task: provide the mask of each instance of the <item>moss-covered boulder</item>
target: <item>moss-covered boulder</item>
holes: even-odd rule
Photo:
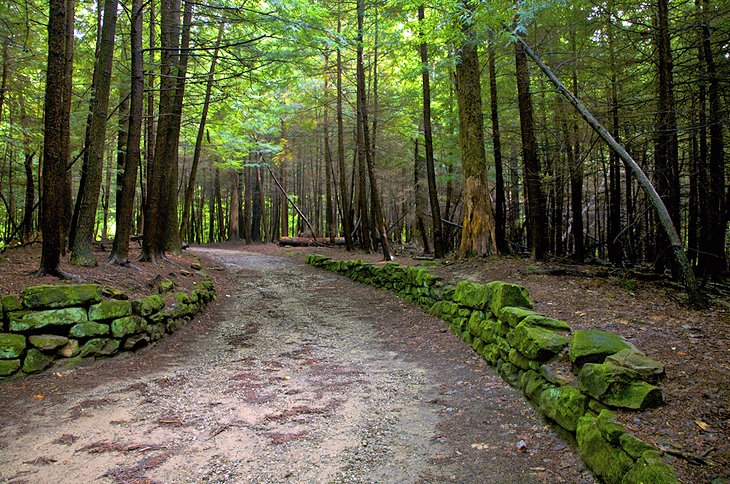
[[[24,360],[22,369],[24,373],[28,374],[39,373],[53,364],[54,357],[46,354],[35,348],[30,348],[27,352],[26,356]]]
[[[678,482],[674,468],[670,465],[662,461],[658,452],[649,451],[644,453],[632,468],[627,472],[622,480],[622,484],[649,483],[674,484]]]
[[[637,461],[646,451],[656,451],[657,449],[653,446],[638,438],[628,433],[624,433],[619,438],[619,444],[624,451]]]
[[[508,357],[508,361],[517,367],[523,370],[529,370],[530,368],[529,360],[525,356],[520,353],[516,349],[512,348],[509,352]]]
[[[579,453],[586,464],[601,480],[608,484],[620,484],[624,476],[634,465],[634,460],[619,447],[613,445],[605,440],[600,430],[597,418],[588,412],[578,420],[576,431],[576,437]]]
[[[499,368],[498,370],[503,379],[509,384],[514,387],[519,387],[519,384],[522,371],[516,366],[509,362],[504,362]]]
[[[165,323],[158,323],[156,324],[148,324],[146,332],[150,337],[150,340],[154,342],[160,340],[165,334]]]
[[[86,338],[100,336],[105,336],[109,335],[110,329],[109,325],[92,321],[77,324],[72,327],[69,332],[69,336],[76,338]]]
[[[540,393],[539,406],[543,414],[560,425],[563,428],[574,433],[577,427],[579,419],[585,414],[587,406],[587,400],[585,395],[577,389],[571,386],[564,386],[560,387],[549,387]]]
[[[539,315],[532,310],[521,307],[506,306],[501,309],[498,315],[500,320],[506,323],[511,327],[515,327],[525,318],[529,316]]]
[[[136,316],[127,316],[127,317],[116,319],[111,324],[112,335],[116,338],[121,338],[125,336],[131,335],[143,332],[147,329],[147,323],[143,318]]]
[[[100,321],[120,318],[131,315],[132,311],[132,306],[130,302],[125,300],[116,300],[112,301],[103,301],[97,304],[93,305],[89,308],[88,316],[90,320]]]
[[[586,363],[579,373],[579,381],[581,389],[602,403],[616,407],[636,410],[656,406],[662,404],[662,394],[659,388],[641,380],[639,375],[632,370],[607,363],[602,364]]]
[[[78,340],[74,339],[69,339],[68,343],[66,344],[57,351],[58,355],[59,355],[65,358],[70,358],[74,357],[78,355],[80,351],[80,345]]]
[[[17,359],[11,360],[0,360],[0,377],[7,377],[12,375],[16,373],[20,369],[21,365],[21,360]]]
[[[107,297],[117,300],[127,300],[130,298],[127,294],[120,290],[111,286],[103,286],[102,289],[102,294]]]
[[[559,320],[551,318],[542,315],[536,314],[532,314],[534,315],[529,315],[520,322],[534,326],[538,326],[554,330],[568,332],[570,331],[570,326],[564,321]]]
[[[491,294],[490,308],[492,313],[496,315],[500,314],[501,309],[505,307],[523,307],[527,309],[532,309],[532,303],[529,298],[528,291],[524,286],[496,281],[488,284]]]
[[[627,348],[607,357],[605,362],[618,366],[630,369],[634,371],[645,381],[655,381],[665,375],[665,369],[663,364],[651,358],[636,350]]]
[[[27,331],[31,331],[47,327],[70,326],[82,322],[87,321],[87,311],[83,308],[65,308],[39,311],[18,311],[9,314],[9,325],[10,331],[18,332]]]
[[[542,392],[549,388],[548,382],[537,372],[533,370],[528,370],[523,373],[520,379],[520,386],[525,395],[532,401],[539,402]]]
[[[534,326],[523,322],[508,333],[507,338],[511,346],[515,348],[526,357],[530,359],[544,361],[550,358],[561,351],[569,343],[569,339],[565,336],[555,331],[539,326]]]
[[[0,302],[5,313],[16,311],[22,309],[22,302],[17,296],[13,295],[4,295],[0,300]]]
[[[78,355],[82,358],[92,356],[110,356],[118,351],[120,344],[119,340],[108,338],[95,338],[89,340],[82,346]]]
[[[134,351],[145,346],[149,344],[150,340],[149,335],[145,334],[138,334],[129,337],[125,339],[122,346],[125,351]]]
[[[26,347],[26,339],[24,335],[4,333],[0,333],[0,359],[15,359],[21,356]]]
[[[453,297],[453,301],[459,305],[481,310],[489,310],[491,295],[491,290],[489,286],[476,283],[469,281],[459,281],[456,286]]]
[[[147,297],[132,301],[132,307],[134,314],[146,317],[158,312],[164,308],[165,302],[161,296],[157,295]]]
[[[574,332],[569,353],[569,356],[574,365],[581,366],[586,363],[602,363],[606,357],[625,349],[633,349],[633,346],[614,333],[601,330],[589,329],[591,330],[578,330]]]
[[[102,298],[102,290],[100,286],[95,284],[81,284],[77,285],[46,285],[30,287],[26,288],[23,292],[23,303],[26,307],[31,309],[42,308],[62,308],[92,304],[99,302]]]
[[[168,279],[164,279],[160,281],[159,286],[159,293],[162,294],[172,291],[174,289],[175,285],[174,281]]]
[[[50,351],[64,346],[70,341],[66,336],[44,334],[42,335],[33,335],[28,338],[31,345],[43,351]]]

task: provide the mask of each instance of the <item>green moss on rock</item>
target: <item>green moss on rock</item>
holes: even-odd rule
[[[19,310],[22,308],[22,302],[17,296],[13,295],[6,295],[1,298],[0,303],[2,304],[3,310],[7,313]]]
[[[612,445],[603,438],[596,417],[588,413],[578,420],[576,431],[576,437],[579,453],[586,464],[597,476],[607,484],[621,484],[625,474],[634,466],[634,460],[620,448]]]
[[[656,406],[662,403],[662,394],[659,388],[641,380],[637,373],[629,369],[606,363],[602,364],[586,363],[579,373],[580,387],[587,393],[601,402],[611,406],[636,410]]]
[[[90,307],[88,314],[89,319],[99,321],[119,318],[131,315],[132,311],[132,306],[129,301],[121,300],[117,300],[113,301],[103,301]]]
[[[93,356],[110,356],[118,351],[120,344],[119,340],[108,338],[95,338],[86,342],[82,347],[78,355],[82,358]]]
[[[492,314],[500,314],[501,309],[505,307],[523,307],[528,309],[532,309],[532,302],[530,301],[527,289],[519,285],[495,281],[487,285],[491,291],[491,297],[490,306]]]
[[[512,348],[509,352],[508,357],[508,361],[517,367],[523,370],[530,370],[529,360],[525,356],[520,353],[516,349]]]
[[[18,359],[14,359],[12,360],[0,360],[0,377],[6,377],[14,374],[20,369],[21,365],[21,361]]]
[[[46,334],[42,335],[33,335],[28,338],[31,345],[43,351],[48,351],[56,349],[66,345],[69,341],[68,337],[57,335],[51,335]]]
[[[498,315],[501,320],[506,323],[511,327],[515,327],[525,318],[529,316],[538,315],[534,311],[521,307],[506,306],[501,309]]]
[[[30,348],[27,352],[26,356],[23,362],[23,372],[27,374],[39,373],[53,364],[54,357],[46,354],[35,348]]]
[[[78,285],[46,285],[30,287],[26,288],[23,292],[23,303],[26,307],[31,309],[42,308],[62,308],[92,304],[100,301],[102,297],[102,291],[100,286],[95,284],[82,284]]]
[[[46,327],[68,326],[82,322],[87,321],[87,311],[83,308],[65,308],[39,311],[19,311],[10,313],[9,317],[10,321],[9,325],[10,331],[18,332],[35,330]]]
[[[468,281],[459,281],[456,286],[453,297],[453,301],[459,305],[481,310],[488,310],[489,308],[491,296],[491,291],[488,286]]]
[[[655,447],[638,438],[633,435],[625,433],[619,437],[619,443],[622,449],[633,458],[637,460],[647,451],[656,451]]]
[[[670,465],[662,461],[658,452],[649,451],[644,453],[643,455],[629,471],[625,475],[621,484],[651,484],[655,483],[660,484],[673,484],[678,482],[674,468]]]
[[[523,322],[507,334],[507,339],[511,345],[518,350],[526,357],[530,359],[543,361],[548,359],[558,353],[569,343],[569,339],[557,332],[543,327],[530,325]]]
[[[634,371],[645,381],[654,381],[664,376],[665,372],[664,365],[636,350],[627,348],[607,357],[605,362],[618,366],[630,369]]]
[[[544,390],[541,394],[539,400],[539,405],[543,414],[560,425],[563,428],[572,432],[576,431],[579,419],[585,414],[587,403],[585,395],[577,389],[571,386],[563,386],[561,387],[551,387]]]
[[[136,316],[129,316],[117,319],[112,322],[111,325],[112,336],[116,338],[120,338],[145,331],[147,327],[147,323],[143,318]]]
[[[132,307],[134,314],[146,317],[158,312],[164,308],[165,302],[161,296],[157,295],[147,297],[132,301]]]
[[[25,336],[17,334],[2,333],[0,336],[0,359],[15,359],[21,356],[26,347],[26,340]]]
[[[551,318],[541,315],[537,314],[533,314],[526,317],[522,320],[522,323],[543,327],[549,329],[560,331],[570,331],[570,326],[564,321],[559,320]]]
[[[632,346],[617,335],[607,331],[591,329],[589,330],[577,330],[574,332],[569,353],[570,360],[579,367],[586,363],[602,363],[607,356],[614,354],[622,350],[632,348]]]
[[[110,333],[110,328],[108,324],[99,323],[92,321],[77,324],[70,329],[69,335],[76,338],[85,338],[99,336],[106,336]]]

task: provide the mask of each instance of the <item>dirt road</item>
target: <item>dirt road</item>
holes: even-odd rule
[[[292,260],[237,250],[195,249],[224,267],[229,283],[220,285],[219,302],[200,320],[196,320],[155,347],[73,369],[56,369],[38,376],[0,383],[0,481],[7,482],[480,482],[594,482],[571,448],[541,421],[537,413],[437,319],[389,294]]]

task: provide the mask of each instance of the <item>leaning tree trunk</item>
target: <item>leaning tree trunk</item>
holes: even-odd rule
[[[462,257],[477,255],[483,256],[493,254],[496,250],[496,242],[493,209],[489,194],[489,188],[486,173],[486,155],[484,145],[483,113],[482,109],[479,62],[474,27],[471,20],[464,20],[461,27],[465,35],[465,40],[460,50],[455,72],[459,127],[459,142],[464,180],[463,198],[464,202],[460,247],[459,252]],[[461,4],[469,11],[473,10],[473,2],[465,1]]]
[[[673,224],[666,206],[646,175],[640,167],[622,146],[618,144],[608,131],[601,124],[563,84],[557,77],[530,48],[520,37],[516,40],[521,43],[527,55],[531,57],[564,97],[568,100],[600,137],[617,153],[624,163],[631,167],[640,184],[647,194],[656,211],[662,226],[672,246],[674,257],[681,271],[689,299],[691,305],[698,308],[705,307],[706,303],[697,283],[695,276],[684,252],[682,242]]]
[[[99,194],[102,182],[107,119],[111,81],[118,6],[118,0],[106,0],[104,6],[104,14],[97,59],[94,69],[89,121],[85,146],[84,165],[86,166],[85,183],[79,187],[78,221],[72,241],[71,264],[85,266],[96,266],[96,261],[93,254],[94,233]]]
[[[121,177],[121,187],[118,187],[118,198],[116,210],[117,225],[112,250],[108,261],[115,264],[128,264],[129,240],[132,232],[132,228],[137,172],[141,157],[141,142],[143,114],[144,80],[142,47],[143,11],[143,0],[133,0],[131,12],[131,85],[129,103],[129,119],[127,129],[127,139],[124,160],[124,167]]]

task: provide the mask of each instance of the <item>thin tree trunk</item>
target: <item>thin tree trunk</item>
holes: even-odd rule
[[[432,126],[431,105],[430,73],[428,51],[428,46],[427,42],[421,42],[419,48],[422,67],[423,124],[425,150],[426,172],[428,187],[428,191],[431,214],[434,245],[434,258],[439,259],[445,257],[447,250],[441,219],[442,218],[435,175],[435,169]],[[418,6],[418,14],[419,22],[423,24],[425,17],[424,4]],[[419,32],[420,37],[424,33]]]
[[[493,145],[495,166],[495,235],[497,250],[501,253],[505,254],[509,253],[509,247],[506,237],[506,201],[503,170],[501,139],[501,135],[499,123],[498,96],[496,78],[494,42],[494,33],[490,30],[488,46],[488,62],[490,93],[490,101]]]
[[[425,160],[419,153],[419,144],[418,139],[414,139],[414,192],[416,216],[416,228],[422,239],[424,254],[430,254],[433,252],[429,242],[427,226],[424,220],[424,215],[426,212],[426,197],[423,178],[426,172]]]
[[[524,181],[527,207],[528,237],[532,258],[538,261],[544,259],[547,249],[547,231],[544,214],[546,209],[545,198],[542,187],[539,155],[533,118],[533,111],[531,98],[529,72],[527,62],[522,43],[518,41],[515,44],[515,51],[519,108],[524,174]]]
[[[335,240],[335,216],[333,202],[332,185],[334,181],[331,176],[333,163],[329,137],[329,107],[328,103],[329,99],[329,52],[325,52],[325,65],[324,96],[325,100],[324,105],[323,126],[325,165],[326,203],[326,233],[332,244]]]
[[[107,261],[117,264],[128,264],[129,240],[132,232],[132,228],[137,170],[141,162],[141,145],[143,114],[144,82],[142,45],[143,13],[143,0],[132,0],[130,33],[131,45],[131,84],[129,102],[130,103],[124,166],[116,209],[116,228],[112,251]]]
[[[186,187],[179,236],[181,240],[186,240],[188,236],[188,224],[189,214],[193,199],[198,167],[202,150],[202,147],[212,91],[216,66],[219,54],[219,50],[222,37],[225,27],[225,23],[221,22],[219,29],[213,56],[209,70],[203,106],[195,144],[190,176]]]
[[[336,102],[337,130],[337,156],[339,172],[340,195],[342,207],[342,223],[347,252],[353,250],[351,218],[350,212],[351,206],[346,180],[345,157],[344,134],[343,109],[342,70],[343,72],[341,49],[339,45],[337,47],[337,98]],[[338,10],[337,31],[339,35],[341,31],[341,1],[338,0]]]
[[[84,157],[84,166],[86,166],[85,181],[79,188],[77,204],[78,210],[77,225],[72,239],[71,264],[84,266],[96,266],[96,261],[93,254],[92,245],[94,241],[94,229],[100,189],[102,182],[107,119],[110,91],[118,6],[118,0],[105,0],[101,37],[92,84],[92,94]]]

